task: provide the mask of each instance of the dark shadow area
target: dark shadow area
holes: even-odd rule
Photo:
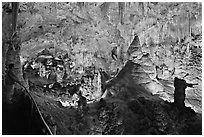
[[[31,101],[28,96],[27,96],[23,93],[18,91],[18,94],[17,91],[14,95],[14,99],[12,104],[4,103],[2,105],[2,134],[5,135],[40,135],[44,134],[42,128],[42,126],[39,120],[39,117],[36,112],[32,110],[32,106]]]

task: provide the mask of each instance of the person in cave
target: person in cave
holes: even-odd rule
[[[183,111],[185,107],[185,103],[184,103],[186,95],[185,94],[185,89],[188,87],[193,87],[193,85],[198,85],[196,84],[186,83],[186,81],[182,79],[180,79],[176,77],[175,76],[174,83],[175,90],[174,93],[174,105],[181,111]]]

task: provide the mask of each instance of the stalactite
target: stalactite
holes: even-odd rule
[[[16,26],[17,22],[17,18],[18,10],[19,3],[17,2],[12,2],[12,6],[13,20],[12,24],[13,30],[14,33],[16,30],[16,28],[17,24]]]
[[[77,2],[77,7],[78,5],[81,10],[85,5],[85,2]]]
[[[103,18],[105,19],[109,18],[107,16],[107,14],[110,4],[109,2],[104,2],[101,6],[100,4],[100,8]]]
[[[189,10],[188,15],[188,33],[187,38],[191,39],[190,38],[191,34],[191,19],[190,21],[191,17],[191,14]],[[191,55],[190,50],[190,40],[187,45],[187,50],[186,48],[187,54],[187,56],[190,57],[190,53]]]
[[[123,2],[119,2],[118,5],[119,9],[119,13],[120,23],[123,24],[123,15],[125,8],[125,3]]]
[[[144,6],[143,2],[139,2],[139,6],[142,12],[142,16],[144,17]]]

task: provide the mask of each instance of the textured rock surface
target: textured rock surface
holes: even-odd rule
[[[19,13],[17,25],[17,33],[21,40],[20,58],[10,49],[7,53],[6,43],[9,38],[7,32],[10,28],[7,22],[11,17],[6,13],[3,17],[3,58],[3,75],[5,73],[7,62],[16,62],[18,65],[16,76],[21,80],[21,67],[19,61],[21,57],[22,66],[29,62],[31,63],[32,72],[29,71],[27,84],[30,84],[30,88],[41,110],[53,129],[57,126],[57,134],[201,134],[201,116],[193,112],[190,108],[186,108],[184,112],[179,112],[170,102],[174,102],[173,95],[174,91],[173,82],[174,78],[177,77],[185,80],[189,83],[196,83],[199,85],[186,89],[186,96],[185,105],[191,107],[197,112],[202,113],[202,107],[201,103],[202,99],[202,66],[201,62],[202,56],[202,3],[176,3],[144,2],[108,3],[104,2],[98,3],[87,3],[81,2],[73,3],[67,2],[51,3],[19,3]],[[54,65],[44,65],[42,60],[51,55]],[[47,51],[51,54],[39,59],[41,53]],[[102,96],[104,99],[100,100],[104,88],[108,88]],[[65,106],[69,103],[68,107],[63,108],[63,103]],[[58,64],[61,60],[64,63]],[[99,73],[102,70],[105,74]],[[18,62],[14,61],[17,57]]]
[[[190,106],[198,112],[201,112],[201,98],[200,93],[201,89],[200,85],[201,83],[195,74],[201,73],[201,70],[193,71],[198,67],[194,66],[187,66],[187,61],[189,61],[189,59],[187,59],[181,60],[181,56],[175,56],[176,53],[173,52],[173,47],[176,45],[164,44],[151,44],[148,49],[144,43],[141,47],[139,37],[136,35],[129,47],[128,51],[130,55],[130,61],[131,59],[134,63],[138,63],[138,69],[134,71],[134,75],[137,76],[133,79],[138,80],[137,84],[141,85],[151,92],[151,93],[160,95],[161,98],[170,102],[174,101],[173,100],[173,90],[174,92],[173,81],[174,77],[178,77],[182,78],[186,75],[185,79],[190,83],[195,83],[199,84],[193,88],[188,88],[186,94],[187,95],[186,104],[188,106]],[[145,48],[150,50],[149,51],[145,50]],[[195,68],[191,70],[189,68]],[[195,93],[196,90],[199,93]],[[195,95],[196,97],[198,99],[195,99]]]

